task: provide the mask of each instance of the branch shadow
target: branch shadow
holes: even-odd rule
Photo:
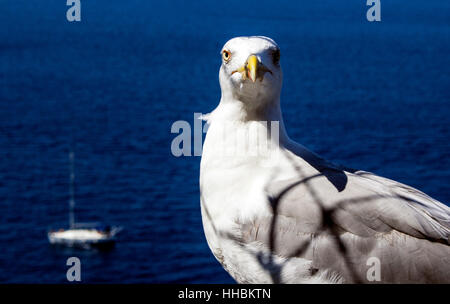
[[[351,260],[350,253],[351,249],[347,247],[341,238],[341,234],[342,228],[335,222],[334,217],[335,213],[347,204],[355,204],[389,198],[394,198],[410,202],[418,202],[410,198],[393,193],[389,194],[377,194],[338,200],[333,203],[331,208],[327,208],[310,181],[320,177],[325,177],[335,186],[338,191],[343,191],[347,183],[347,178],[345,171],[353,173],[357,170],[349,169],[341,170],[333,168],[320,167],[319,173],[311,176],[306,176],[303,171],[295,162],[289,154],[285,151],[285,153],[298,175],[298,180],[287,186],[279,192],[276,196],[266,195],[267,202],[272,212],[271,220],[269,230],[269,242],[268,244],[269,254],[266,254],[262,251],[255,253],[249,250],[245,245],[245,241],[241,238],[230,232],[219,231],[215,226],[210,214],[205,204],[202,205],[215,233],[220,236],[234,242],[240,247],[253,255],[261,266],[264,269],[269,273],[272,283],[276,284],[283,283],[281,274],[289,259],[293,257],[298,257],[304,254],[312,244],[313,239],[324,234],[331,235],[348,271],[351,282],[359,284],[364,282],[358,273]],[[321,220],[320,226],[314,234],[312,238],[299,244],[293,251],[289,253],[287,259],[282,263],[275,261],[276,251],[277,230],[276,229],[279,217],[279,207],[284,197],[294,189],[300,185],[304,185],[307,191],[312,198],[315,204],[319,207]],[[309,270],[312,276],[319,271],[313,267]],[[273,172],[274,177],[279,172]]]

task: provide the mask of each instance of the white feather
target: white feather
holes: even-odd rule
[[[278,47],[273,40],[265,37],[239,37],[226,42],[224,49],[231,52],[231,60],[222,64],[219,75],[222,96],[218,107],[207,116],[209,127],[203,150],[200,179],[202,216],[206,238],[213,253],[223,266],[238,282],[259,283],[325,283],[366,282],[367,259],[374,256],[381,260],[381,282],[450,282],[450,209],[421,192],[412,188],[367,172],[344,170],[324,160],[301,145],[290,140],[285,131],[279,102],[282,80],[281,68],[271,60],[271,52]],[[263,80],[254,83],[233,72],[245,64],[247,58],[253,54],[272,72],[265,74]],[[268,144],[262,140],[254,140],[268,135],[271,120],[279,123],[279,145],[272,136]],[[274,210],[269,198],[275,198],[286,190]],[[295,251],[299,246],[303,250]]]

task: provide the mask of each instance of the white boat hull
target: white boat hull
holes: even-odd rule
[[[58,231],[52,231],[48,233],[48,239],[51,244],[58,245],[63,245],[71,247],[90,247],[106,245],[110,245],[114,244],[115,240],[115,232],[108,233],[104,233],[95,229],[68,229],[70,230]]]

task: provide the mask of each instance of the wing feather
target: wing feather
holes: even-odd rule
[[[450,263],[449,228],[450,208],[440,203],[416,189],[370,173],[358,171],[354,173],[346,172],[347,182],[344,190],[338,191],[330,182],[330,176],[320,175],[303,182],[296,180],[288,180],[273,182],[267,187],[268,203],[272,205],[273,216],[256,217],[249,222],[239,223],[243,242],[248,243],[256,242],[264,244],[275,255],[286,258],[300,257],[312,261],[313,268],[338,274],[347,282],[360,282],[365,280],[368,268],[367,262],[370,257],[376,257],[381,261],[383,282],[450,282]]]

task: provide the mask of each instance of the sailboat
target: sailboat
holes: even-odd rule
[[[69,211],[69,228],[67,229],[61,228],[57,230],[52,230],[48,231],[48,239],[51,244],[73,247],[91,248],[92,247],[109,247],[113,246],[116,240],[116,235],[120,232],[121,228],[119,227],[103,226],[98,223],[79,223],[75,222],[75,215],[74,211],[75,207],[74,190],[74,182],[75,178],[74,171],[74,152],[69,152],[70,168],[70,188]]]

